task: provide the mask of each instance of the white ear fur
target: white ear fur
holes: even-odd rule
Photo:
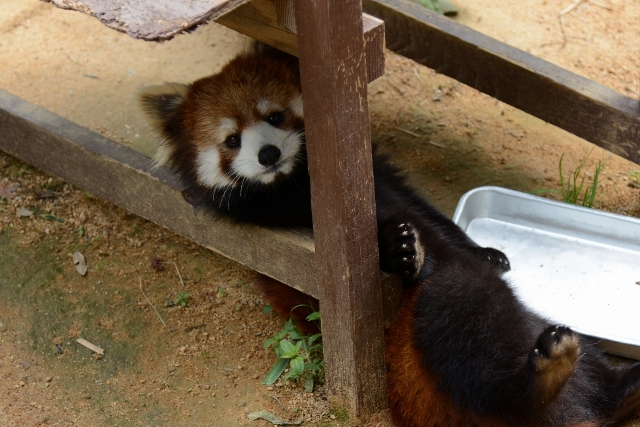
[[[303,106],[302,95],[299,95],[290,102],[289,107],[291,109],[295,116],[302,119],[304,118],[303,111]]]
[[[163,143],[157,147],[156,152],[153,158],[154,162],[152,169],[155,170],[164,165],[168,164],[171,157],[174,151],[173,147],[165,143]]]

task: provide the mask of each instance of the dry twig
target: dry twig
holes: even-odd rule
[[[142,284],[142,279],[140,278],[139,286],[144,297],[149,304],[152,308],[166,329],[169,330],[168,326],[167,325],[162,318],[154,306],[146,295],[143,289]]]
[[[181,283],[184,288],[185,286],[185,285],[182,278],[179,270],[176,263],[174,262],[173,262],[175,269],[179,278],[180,282]]]
[[[286,411],[288,411],[288,409],[284,406],[275,393],[271,396],[277,403],[279,403],[282,408]]]
[[[566,44],[568,39],[566,33],[566,29],[564,23],[564,19],[563,17],[577,7],[583,0],[575,0],[571,5],[560,11],[559,16],[561,27],[563,37],[563,41],[562,46],[564,47]],[[610,11],[611,7],[598,2],[594,0],[587,0],[595,5]]]
[[[398,126],[394,126],[395,129],[412,136],[416,137],[420,137],[420,135],[416,133],[406,129],[402,128]]]

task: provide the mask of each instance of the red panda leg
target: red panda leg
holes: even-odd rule
[[[391,326],[386,333],[386,351],[388,390],[390,410],[394,424],[398,427],[476,427],[480,425],[486,425],[494,427],[507,427],[508,423],[488,417],[481,417],[469,412],[461,412],[449,396],[439,390],[435,376],[423,365],[421,355],[414,347],[412,334],[414,321],[413,310],[416,298],[424,285],[420,284],[405,291],[402,307]]]
[[[580,352],[579,339],[577,334],[567,327],[557,326],[550,326],[543,331],[538,338],[535,346],[530,355],[530,360],[535,370],[534,380],[535,384],[535,406],[539,408],[547,405],[554,400],[566,382],[570,375],[574,372]]]

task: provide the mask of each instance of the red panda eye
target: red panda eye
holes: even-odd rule
[[[240,135],[236,134],[235,134],[228,136],[224,142],[230,148],[235,148],[239,146],[241,142],[241,140]]]
[[[267,119],[267,122],[273,126],[276,127],[280,126],[284,121],[285,117],[283,112],[277,112],[270,114]]]

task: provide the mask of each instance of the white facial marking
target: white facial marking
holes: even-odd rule
[[[289,107],[295,116],[300,117],[298,118],[303,118],[303,108],[302,95],[298,95],[294,100],[290,102]]]
[[[301,137],[297,131],[278,129],[265,122],[261,121],[249,127],[243,131],[241,136],[242,140],[240,151],[231,164],[232,169],[239,175],[250,180],[257,181],[267,184],[271,183],[278,173],[288,174],[293,170],[301,145]],[[259,163],[258,156],[261,148],[268,145],[274,145],[280,150],[281,154],[280,158],[274,166],[265,166]]]
[[[237,123],[232,119],[228,118],[224,118],[220,120],[220,122],[217,131],[217,137],[220,142],[224,141],[227,137],[237,132]]]
[[[219,188],[232,185],[232,181],[222,172],[220,165],[220,157],[218,149],[214,147],[210,147],[198,153],[197,161],[196,161],[198,181],[199,184],[209,188]]]
[[[267,99],[262,98],[258,101],[257,105],[257,109],[260,114],[264,116],[268,114],[273,112],[282,111],[282,107],[279,104]]]

